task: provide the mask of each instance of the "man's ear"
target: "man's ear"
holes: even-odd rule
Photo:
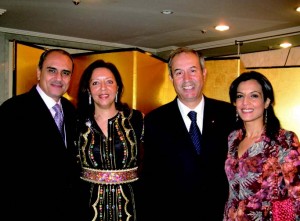
[[[37,71],[37,80],[40,81],[41,70],[40,70],[38,66]]]
[[[207,69],[205,67],[202,71],[202,73],[204,81],[206,81],[207,71]]]

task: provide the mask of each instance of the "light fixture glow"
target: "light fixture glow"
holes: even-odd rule
[[[4,14],[6,11],[6,9],[0,9],[0,15]]]
[[[293,45],[290,43],[286,42],[281,44],[280,43],[280,47],[285,48],[291,47]]]
[[[219,31],[224,31],[229,30],[229,26],[225,25],[219,25],[214,28]]]
[[[165,15],[169,15],[175,13],[171,10],[167,9],[160,12]]]
[[[296,10],[298,12],[300,12],[300,7],[297,7]]]

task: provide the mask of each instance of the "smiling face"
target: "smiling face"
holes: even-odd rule
[[[113,74],[109,69],[105,68],[95,68],[93,72],[90,80],[89,85],[90,92],[95,104],[100,107],[103,108],[107,109],[113,107],[111,106],[115,107],[115,98],[117,93],[118,87],[116,80]]]
[[[68,56],[58,52],[52,52],[47,55],[44,61],[41,69],[37,67],[37,78],[39,81],[39,85],[44,92],[50,97],[57,101],[58,101],[63,94],[67,92],[70,83],[72,72],[72,65],[73,65],[72,61]]]
[[[195,54],[188,52],[184,52],[177,55],[173,58],[172,65],[172,77],[171,79],[175,90],[178,96],[182,103],[191,108],[193,108],[199,104],[201,100],[202,96],[202,91],[204,83],[206,76],[206,69],[202,70],[199,62],[199,58]]]
[[[240,83],[237,88],[236,102],[235,103],[237,111],[241,119],[245,122],[263,122],[263,117],[264,111],[268,106],[270,102],[270,101],[269,97],[264,103],[264,97],[261,85],[255,80],[248,80]]]

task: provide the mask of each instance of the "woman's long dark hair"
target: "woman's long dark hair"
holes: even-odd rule
[[[235,79],[230,86],[229,92],[230,100],[233,105],[235,105],[236,101],[237,93],[237,89],[240,83],[246,81],[251,80],[255,80],[261,85],[264,99],[264,103],[268,98],[270,99],[270,103],[267,109],[264,110],[264,122],[265,126],[266,134],[269,137],[273,140],[275,140],[278,135],[280,127],[280,122],[278,118],[276,116],[273,107],[275,101],[273,88],[269,80],[262,74],[258,72],[254,71],[248,71],[250,72],[245,72]],[[236,124],[236,129],[241,129],[245,130],[244,127],[243,121],[238,116]]]
[[[118,88],[117,96],[117,100],[115,103],[117,110],[122,110],[129,107],[128,106],[127,104],[121,102],[121,98],[123,91],[124,86],[122,80],[121,76],[117,68],[113,63],[107,62],[101,59],[98,59],[91,63],[84,71],[81,77],[79,84],[79,86],[77,98],[77,112],[79,120],[83,120],[84,121],[88,118],[94,115],[95,108],[94,107],[93,99],[91,99],[91,103],[89,103],[89,98],[90,94],[89,89],[89,84],[93,71],[97,68],[106,68],[110,70],[113,74],[116,80],[116,81]]]

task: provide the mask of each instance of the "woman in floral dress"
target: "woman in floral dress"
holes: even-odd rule
[[[229,183],[230,189],[229,197],[225,206],[224,217],[223,221],[249,221],[247,220],[259,221],[274,220],[276,214],[272,214],[272,207],[276,201],[280,201],[291,202],[291,206],[285,211],[289,210],[286,216],[295,216],[293,217],[285,217],[284,221],[296,220],[300,220],[300,147],[297,135],[293,132],[281,128],[280,123],[274,112],[273,106],[274,102],[274,92],[271,84],[265,76],[258,72],[252,71],[243,73],[236,79],[232,83],[229,91],[231,102],[236,106],[237,116],[237,129],[230,134],[228,139],[229,147],[227,159],[225,163],[225,169]]]
[[[136,201],[138,172],[138,168],[140,160],[140,151],[143,135],[143,113],[137,110],[131,109],[120,101],[123,90],[123,85],[120,74],[114,64],[100,60],[96,60],[87,67],[83,73],[80,82],[78,96],[78,131],[79,135],[78,146],[82,171],[81,178],[84,184],[81,190],[83,197],[83,211],[86,215],[85,221],[91,220],[104,221],[137,221]]]

